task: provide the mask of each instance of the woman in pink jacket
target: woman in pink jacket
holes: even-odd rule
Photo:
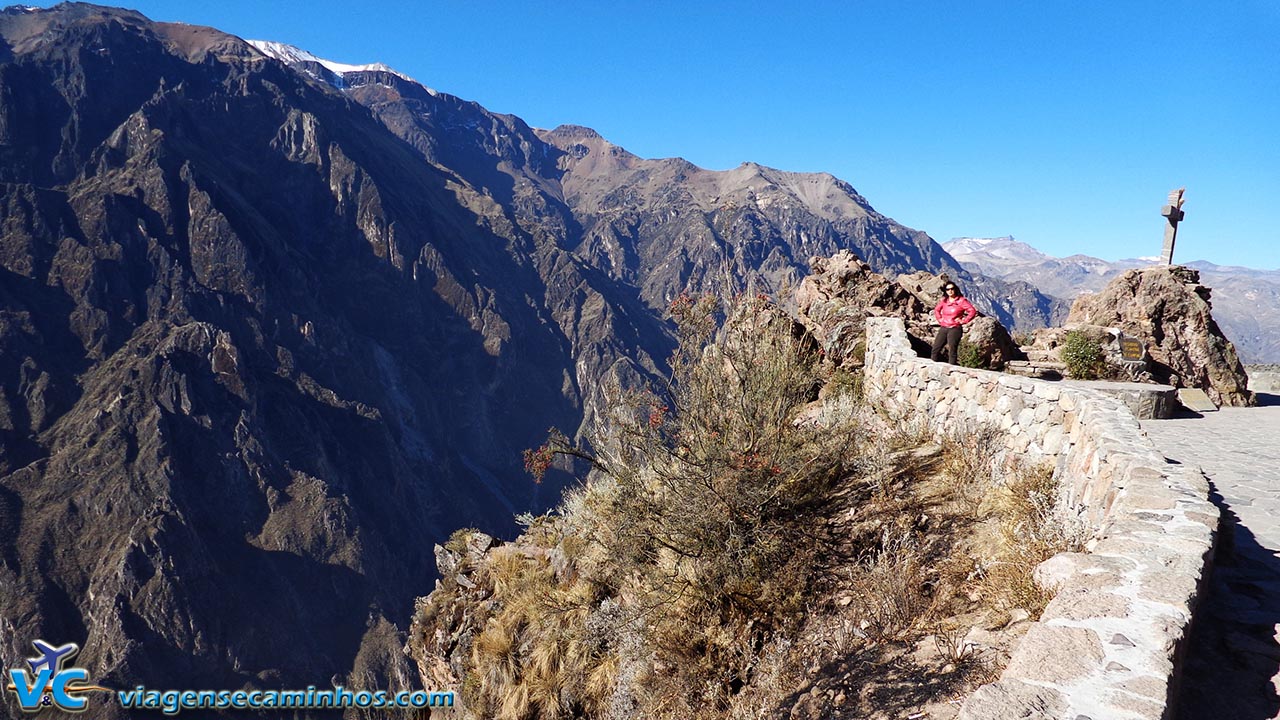
[[[935,307],[934,312],[935,318],[941,326],[932,345],[931,359],[935,361],[941,360],[943,348],[946,347],[950,364],[958,364],[958,347],[963,331],[963,327],[977,317],[978,313],[974,307],[960,292],[957,286],[951,282],[947,282],[944,288],[944,296]]]

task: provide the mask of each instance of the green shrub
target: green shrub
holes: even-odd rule
[[[967,340],[962,339],[959,344],[957,355],[958,364],[964,367],[975,368],[979,368],[984,367],[983,360],[979,354],[977,346]]]
[[[1066,364],[1068,376],[1079,379],[1097,379],[1105,373],[1106,361],[1101,345],[1086,334],[1079,331],[1071,331],[1066,336],[1060,350],[1060,359]]]
[[[827,382],[829,396],[846,396],[854,400],[861,400],[863,396],[863,375],[861,371],[853,371],[842,369],[837,369]]]
[[[865,339],[861,339],[855,344],[851,350],[849,356],[853,363],[858,366],[865,364],[865,359],[867,347]]]

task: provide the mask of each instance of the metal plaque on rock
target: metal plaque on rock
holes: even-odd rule
[[[1142,342],[1136,338],[1124,336],[1119,338],[1119,343],[1123,360],[1130,361],[1139,361],[1143,359],[1144,349]]]

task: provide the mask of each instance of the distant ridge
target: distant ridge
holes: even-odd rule
[[[1125,271],[1158,263],[1159,259],[1152,257],[1107,261],[1085,255],[1056,258],[1045,254],[1026,244],[1006,236],[998,238],[956,238],[943,244],[944,249],[971,271],[1008,281],[1024,281],[1053,296],[1070,299],[1084,293],[1099,292],[1114,278]],[[1200,271],[1202,283],[1213,289],[1212,301],[1214,316],[1246,363],[1280,363],[1280,270],[1265,270],[1217,265],[1203,261],[1181,263]]]

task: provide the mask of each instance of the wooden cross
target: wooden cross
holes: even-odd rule
[[[1168,203],[1162,208],[1161,213],[1167,220],[1167,225],[1165,229],[1162,257],[1162,262],[1167,265],[1171,265],[1176,237],[1178,223],[1184,218],[1185,214],[1181,209],[1184,198],[1185,187],[1169,192]]]

